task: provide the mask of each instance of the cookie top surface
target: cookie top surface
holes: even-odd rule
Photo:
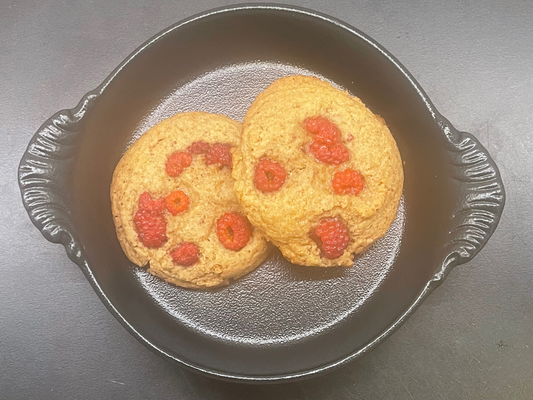
[[[242,144],[234,153],[233,175],[236,181],[234,190],[250,221],[270,239],[292,263],[311,266],[352,266],[354,253],[360,253],[376,240],[385,234],[395,217],[403,186],[403,172],[401,158],[395,142],[383,119],[375,115],[358,99],[317,78],[302,76],[292,76],[277,80],[256,98],[244,118]],[[335,146],[341,150],[337,159],[328,159],[330,144],[313,147],[319,136],[311,132],[307,122],[311,119],[324,119],[337,130],[338,142]],[[329,220],[335,233],[348,234],[347,243],[335,257],[325,257],[323,245],[316,237],[318,225],[327,225]],[[276,170],[272,168],[266,177],[273,186],[266,191],[258,189],[257,173],[268,162],[278,163],[286,172],[281,187],[276,188]],[[362,184],[354,194],[338,194],[332,185],[336,174],[338,179],[352,172]],[[321,147],[326,149],[326,157],[320,157]],[[336,227],[332,221],[337,221],[341,224]]]
[[[200,149],[196,154],[190,152],[190,145],[196,142],[204,143],[210,149],[235,147],[240,144],[241,124],[221,115],[193,112],[178,114],[165,120],[153,127],[138,139],[126,152],[115,169],[111,190],[112,209],[118,238],[123,249],[130,260],[141,267],[149,264],[149,272],[179,286],[194,288],[204,288],[228,284],[230,279],[239,277],[258,266],[266,256],[267,244],[262,234],[248,225],[250,236],[243,247],[237,250],[228,249],[221,241],[217,229],[217,223],[224,214],[243,215],[242,210],[233,192],[233,180],[230,166],[225,162],[216,159],[216,152],[208,154]],[[149,220],[143,225],[150,229],[152,221],[162,229],[159,242],[141,241],[140,231],[143,207],[141,198],[153,209],[147,213]],[[169,194],[182,191],[189,200],[185,210],[171,209],[177,214],[173,216],[166,202]],[[181,254],[183,263],[177,265],[176,251],[182,244],[195,244],[197,251],[197,261],[193,263],[194,257],[186,262],[188,252]],[[188,154],[189,165],[173,172],[169,170],[169,159],[178,153]],[[173,205],[180,205],[180,196],[175,196]],[[215,159],[208,165],[207,158],[215,154]]]

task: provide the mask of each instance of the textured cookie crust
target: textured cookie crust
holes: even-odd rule
[[[166,158],[175,151],[185,151],[192,142],[225,143],[235,147],[240,144],[241,124],[224,116],[197,112],[178,114],[159,123],[144,134],[127,150],[115,169],[111,189],[112,210],[118,238],[125,253],[132,262],[139,266],[149,265],[148,272],[176,285],[191,288],[205,288],[224,285],[256,268],[266,258],[267,244],[261,232],[255,229],[248,243],[241,251],[228,250],[220,242],[216,233],[216,220],[227,212],[243,212],[233,192],[233,181],[230,168],[206,164],[204,155],[194,155],[191,165],[178,177],[169,177],[165,171]],[[161,248],[146,248],[139,240],[133,219],[138,207],[139,196],[147,190],[155,198],[163,197],[175,190],[183,190],[189,197],[190,202],[188,210],[174,216],[166,212],[168,241]],[[182,242],[193,242],[199,247],[200,253],[199,261],[191,267],[178,266],[173,262],[169,252]]]
[[[395,218],[403,186],[403,168],[398,148],[388,128],[382,118],[373,114],[360,100],[314,77],[292,76],[277,80],[258,96],[249,109],[244,119],[241,146],[234,151],[234,165],[232,174],[235,179],[234,190],[251,223],[269,238],[282,252],[285,257],[295,264],[326,267],[339,265],[348,266],[353,265],[353,254],[362,252],[373,242],[384,235]],[[313,136],[305,129],[303,122],[307,117],[325,116],[340,129],[342,142],[348,150],[350,159],[340,165],[329,165],[319,162],[307,151]],[[350,242],[340,258],[328,259],[322,256],[319,247],[309,235],[321,219],[328,217],[341,218],[349,228]],[[254,186],[254,172],[259,160],[267,158],[284,166],[287,172],[287,177],[283,186],[275,192],[263,193]],[[349,167],[360,172],[364,178],[365,188],[357,195],[339,195],[334,192],[331,184],[333,173]]]

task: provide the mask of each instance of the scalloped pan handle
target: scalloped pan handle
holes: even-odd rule
[[[452,126],[449,121],[442,116],[438,116],[437,121],[447,140],[449,160],[448,164],[449,175],[459,187],[458,195],[455,199],[454,208],[450,225],[451,229],[447,232],[447,236],[444,259],[441,270],[436,274],[433,280],[441,282],[447,273],[456,265],[463,264],[474,258],[487,242],[496,228],[503,211],[505,200],[505,193],[503,183],[498,168],[485,147],[471,134],[459,131]]]
[[[39,129],[33,137],[19,165],[19,182],[23,203],[33,223],[42,233],[45,238],[51,242],[63,244],[70,259],[80,266],[85,273],[89,272],[83,260],[82,253],[72,221],[70,210],[71,199],[64,188],[70,185],[70,176],[76,155],[77,144],[80,138],[84,123],[84,116],[91,106],[98,93],[93,92],[86,95],[74,109],[60,111],[48,119]]]

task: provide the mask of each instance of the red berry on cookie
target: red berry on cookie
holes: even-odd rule
[[[208,150],[205,154],[205,159],[207,165],[217,164],[229,166],[231,169],[232,163],[231,146],[227,144],[215,143]]]
[[[167,223],[165,218],[162,214],[164,211],[164,198],[153,200],[151,194],[147,192],[145,192],[140,195],[138,203],[138,209],[134,217],[134,223],[139,239],[144,246],[151,248],[157,248],[162,246],[167,241],[166,230]]]
[[[336,194],[351,194],[355,195],[359,194],[362,190],[364,186],[364,179],[360,173],[350,168],[348,168],[343,171],[338,171],[334,173],[332,183],[333,189]]]
[[[187,194],[180,190],[172,191],[168,196],[165,197],[165,207],[172,215],[176,215],[188,209],[189,203],[189,198]]]
[[[329,146],[340,142],[340,132],[338,128],[331,122],[327,119],[323,117],[311,117],[304,120],[304,125],[307,131],[314,134],[314,141],[320,143],[325,144]]]
[[[181,244],[170,253],[172,259],[175,264],[183,266],[190,266],[194,264],[199,261],[199,251],[197,246],[194,243],[186,242]]]
[[[276,191],[281,188],[285,181],[287,173],[281,164],[266,159],[262,159],[258,164],[255,170],[254,181],[256,188],[265,193]]]
[[[191,154],[204,154],[204,155],[208,152],[211,147],[212,146],[208,143],[203,141],[196,141],[191,144],[188,149]]]
[[[341,142],[340,131],[337,126],[327,119],[319,116],[320,117],[311,117],[304,120],[304,126],[307,131],[314,135],[313,140],[310,145],[309,150],[318,161],[328,164],[339,164],[348,160],[349,156],[348,150],[346,148]]]
[[[349,158],[349,154],[346,148],[341,144],[335,144],[331,146],[326,145],[315,141],[313,141],[310,147],[310,151],[317,160],[324,163],[329,164],[333,164],[337,165],[348,160]]]
[[[171,177],[178,177],[182,173],[185,168],[190,166],[192,161],[192,157],[188,152],[175,152],[170,155],[167,160],[165,167],[167,174]]]
[[[321,250],[325,258],[334,259],[341,256],[348,245],[350,238],[347,226],[339,218],[326,218],[321,220],[319,224],[311,235]]]
[[[250,224],[246,218],[237,212],[230,212],[222,215],[217,221],[216,231],[219,239],[226,248],[234,251],[238,251],[245,247],[251,236],[251,228]]]

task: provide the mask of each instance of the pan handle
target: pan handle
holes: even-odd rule
[[[95,91],[87,93],[75,108],[60,111],[52,116],[40,127],[31,140],[19,164],[18,177],[23,203],[31,220],[48,241],[63,244],[70,259],[80,266],[86,274],[88,271],[72,220],[71,207],[72,200],[68,194],[72,171],[75,163],[78,145],[81,138],[85,121],[84,117],[93,105],[99,93]]]
[[[453,267],[467,262],[477,255],[490,238],[497,226],[503,211],[505,200],[505,191],[499,170],[485,147],[470,133],[462,132],[453,127],[449,121],[438,114],[437,121],[447,140],[448,160],[447,166],[452,185],[459,186],[458,195],[453,201],[453,211],[447,236],[442,267],[435,275],[433,281],[441,282]]]

